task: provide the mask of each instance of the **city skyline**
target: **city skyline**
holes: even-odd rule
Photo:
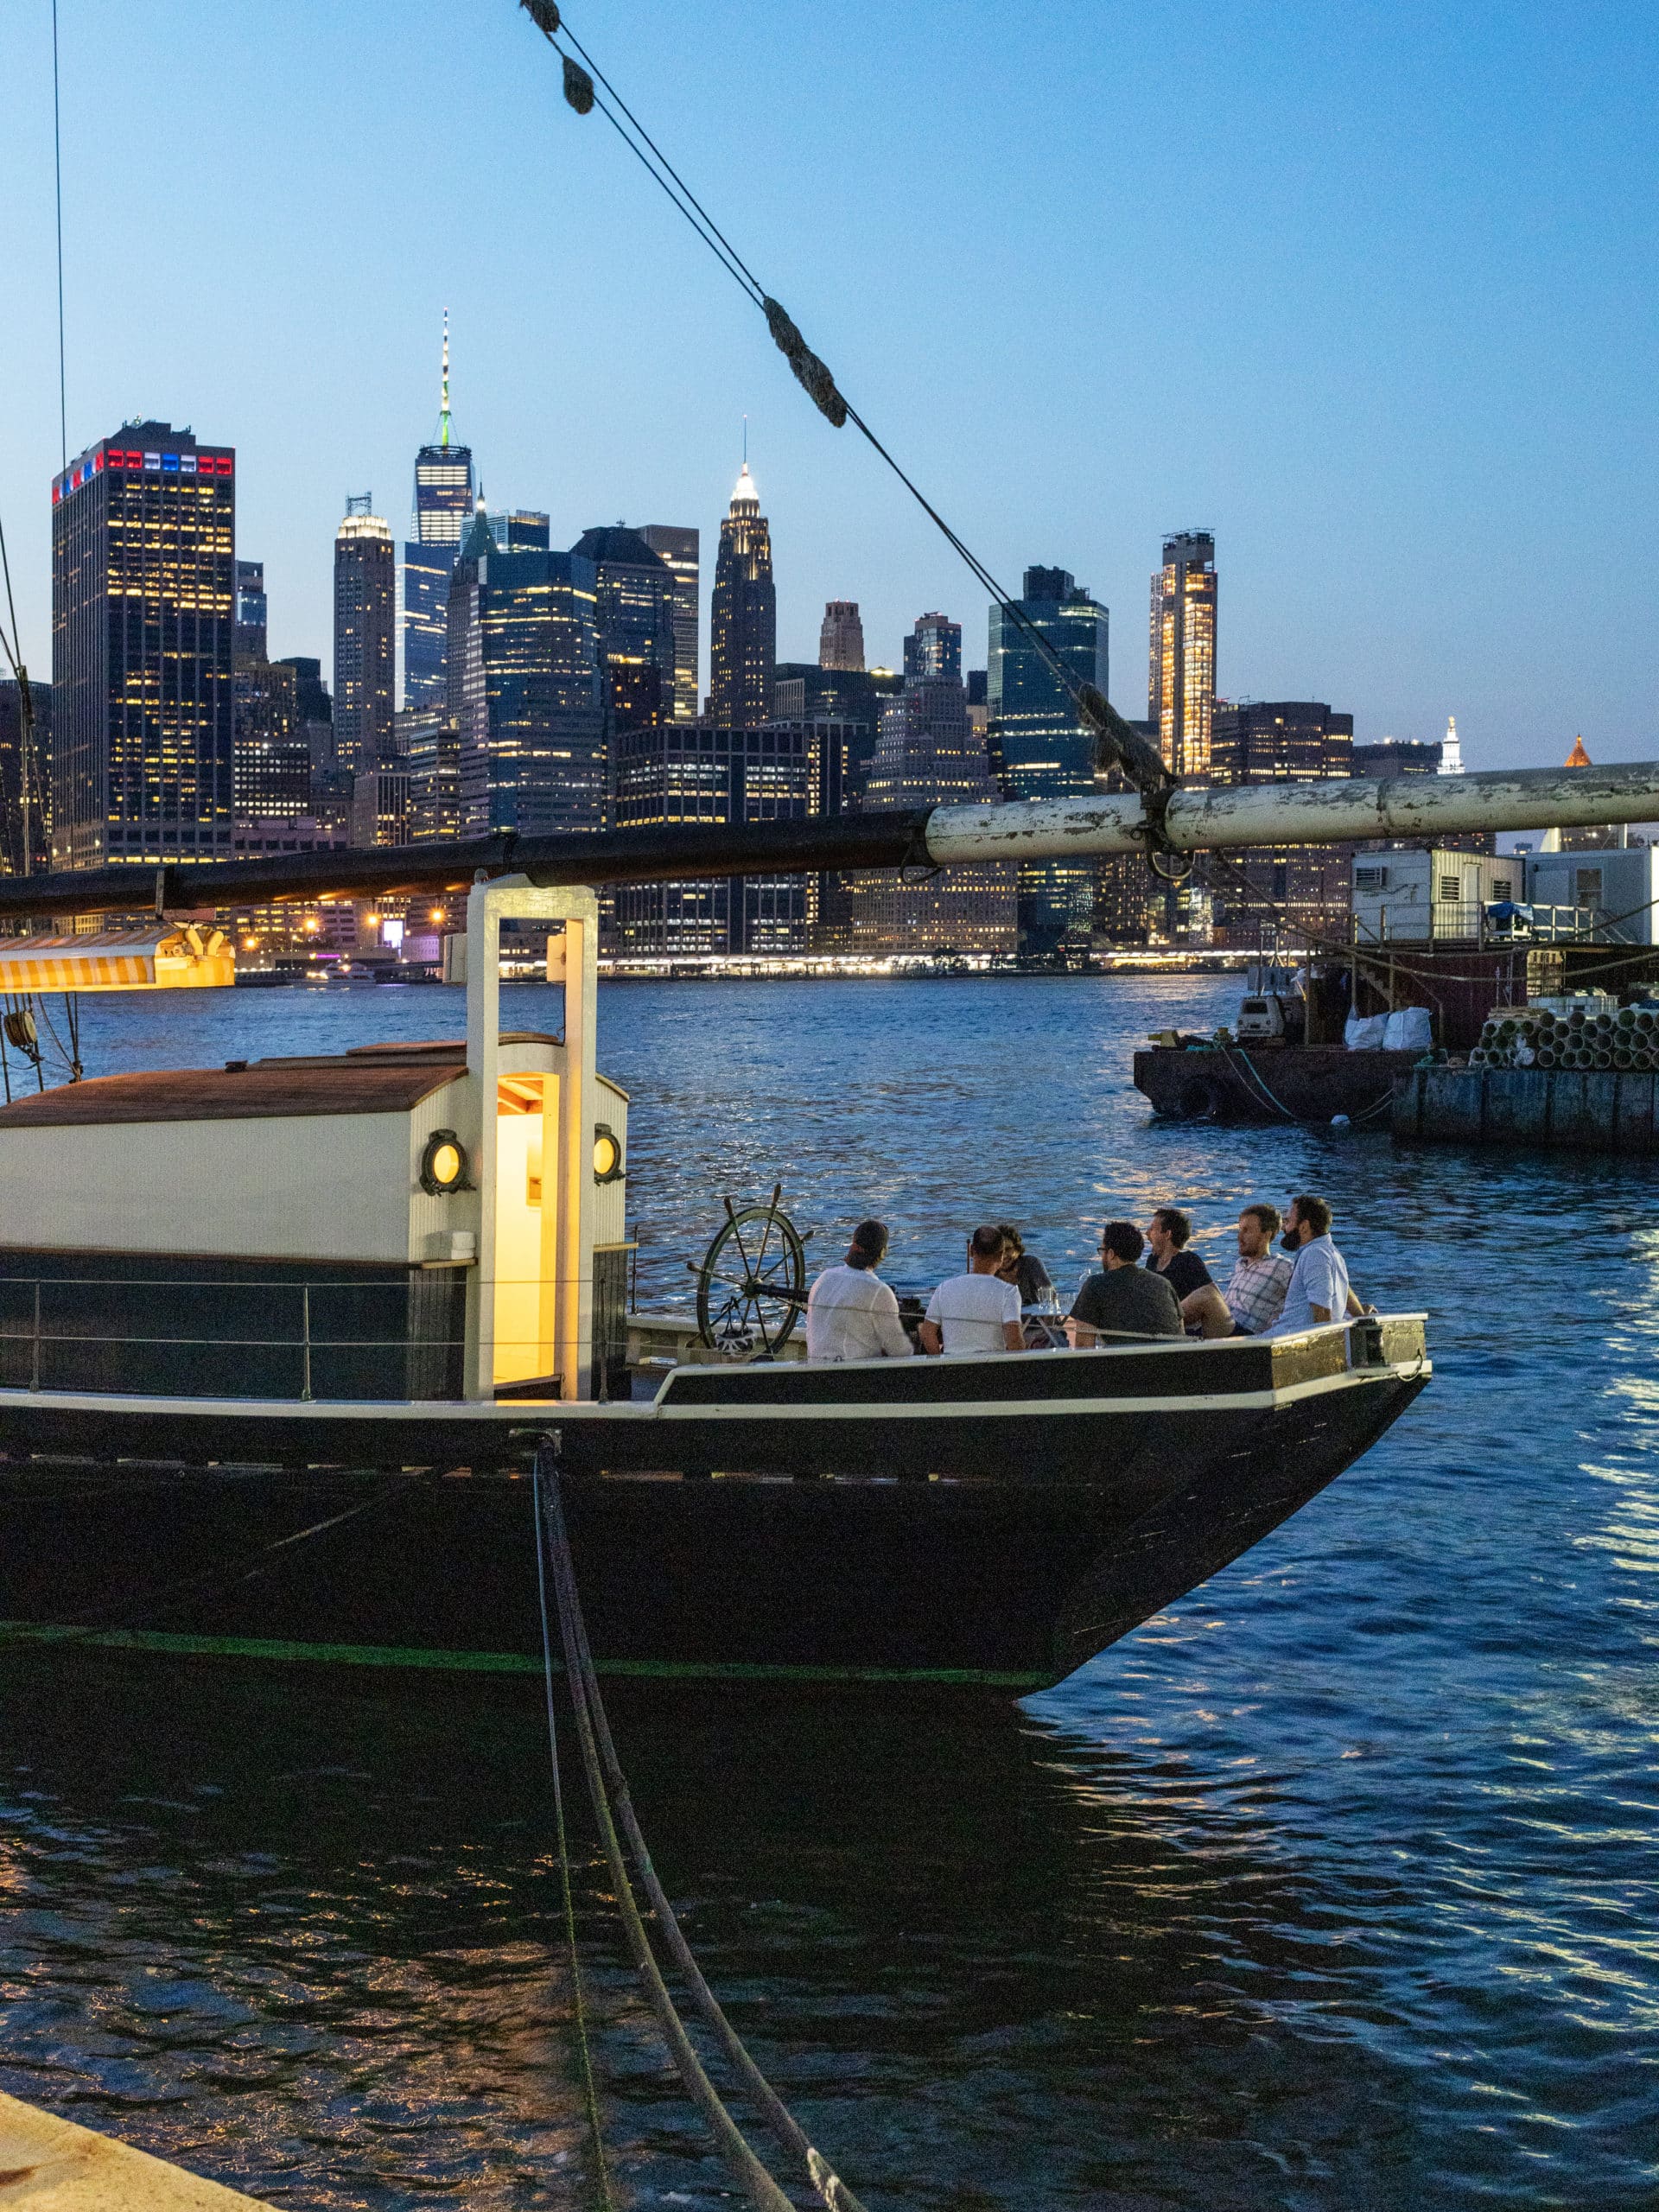
[[[605,59],[874,426],[1010,589],[1032,560],[1061,561],[1128,620],[1161,535],[1199,516],[1227,549],[1226,691],[1351,701],[1362,734],[1435,734],[1455,711],[1470,763],[1553,761],[1578,727],[1601,758],[1654,749],[1639,577],[1601,575],[1601,551],[1650,482],[1647,202],[1651,57],[1612,23],[1332,22],[1293,6],[1270,22],[1220,6],[1193,26],[1157,5],[1111,29],[1075,8],[1064,16],[1065,67],[1008,84],[1001,27],[977,5],[954,10],[943,57],[933,6],[854,7],[829,49],[810,10],[773,10],[763,30],[728,0],[688,22],[664,13],[606,29]],[[417,196],[390,152],[418,135],[441,12],[414,0],[392,52],[377,23],[315,6],[248,21],[139,0],[121,29],[129,70],[118,112],[65,103],[64,168],[69,451],[140,412],[232,436],[246,464],[243,540],[267,565],[276,651],[326,651],[327,582],[315,563],[343,484],[406,485],[410,448],[430,432],[434,335],[448,305],[467,430],[489,491],[548,506],[563,542],[619,515],[670,514],[714,538],[745,415],[786,562],[779,647],[806,658],[826,600],[855,595],[883,659],[924,606],[975,614],[952,557],[852,433],[832,433],[805,403],[760,323],[603,139],[566,111],[527,18],[508,8],[472,23]],[[0,157],[17,238],[9,429],[0,486],[30,664],[47,657],[45,485],[59,461],[48,43],[44,16],[22,25],[10,51],[19,125]],[[549,188],[479,226],[467,122],[537,147]],[[124,315],[105,272],[158,237],[207,277],[168,316]],[[1173,108],[1206,134],[1206,191],[1171,215],[1148,183]],[[818,200],[853,131],[875,155],[840,210],[835,254],[819,247]],[[95,81],[107,28],[94,10],[63,19],[63,83]],[[1447,597],[1445,569],[1478,541],[1485,572],[1482,610]],[[342,206],[385,251],[365,257],[340,229]],[[997,83],[997,130],[964,129]],[[152,130],[161,111],[191,114],[189,132]],[[804,123],[791,91],[810,79],[818,93]]]

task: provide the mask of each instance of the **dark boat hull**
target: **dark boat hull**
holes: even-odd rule
[[[534,1665],[540,1649],[528,1458],[536,1434],[556,1427],[567,1472],[567,1516],[593,1643],[601,1668],[644,1672],[988,1681],[1025,1688],[1057,1681],[1254,1544],[1347,1466],[1402,1410],[1427,1379],[1421,1358],[1244,1389],[1272,1355],[1251,1346],[1246,1363],[1219,1345],[1051,1361],[930,1363],[888,1380],[893,1402],[871,1410],[834,1402],[849,1373],[701,1370],[682,1376],[682,1420],[602,1418],[604,1408],[355,1409],[125,1407],[121,1442],[141,1464],[110,1465],[108,1411],[0,1394],[0,1446],[14,1455],[1,1469],[0,1616],[12,1630],[386,1662]],[[276,1429],[284,1458],[351,1454],[377,1465],[268,1465]],[[1046,1368],[1044,1399],[993,1397]],[[38,1455],[92,1452],[96,1465]],[[690,1474],[650,1471],[669,1455]]]
[[[1139,1050],[1134,1055],[1133,1080],[1160,1118],[1239,1124],[1305,1122],[1327,1123],[1338,1113],[1355,1122],[1386,1126],[1395,1083],[1408,1074],[1421,1058],[1420,1052],[1349,1052],[1340,1046],[1236,1046],[1201,1051],[1164,1046]]]

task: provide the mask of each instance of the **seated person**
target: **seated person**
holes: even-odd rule
[[[900,1320],[895,1293],[874,1272],[885,1255],[889,1236],[884,1224],[871,1218],[857,1225],[842,1263],[826,1268],[810,1286],[806,1313],[807,1357],[813,1362],[912,1357],[914,1349]]]
[[[1281,1317],[1292,1274],[1291,1260],[1272,1248],[1281,1224],[1278,1210],[1269,1203],[1259,1202],[1247,1205],[1239,1215],[1237,1227],[1238,1261],[1224,1292],[1224,1300],[1234,1319],[1234,1335],[1261,1335],[1272,1328]]]
[[[988,1225],[976,1229],[968,1246],[968,1272],[945,1280],[937,1287],[918,1332],[924,1351],[935,1355],[1019,1351],[1025,1349],[1019,1290],[997,1274],[1004,1248],[1001,1230]]]
[[[1127,1222],[1109,1222],[1103,1230],[1100,1249],[1104,1271],[1088,1277],[1079,1292],[1071,1316],[1072,1341],[1078,1349],[1094,1345],[1099,1331],[1160,1338],[1181,1338],[1184,1334],[1181,1309],[1174,1290],[1164,1277],[1137,1266],[1145,1245],[1141,1232]]]
[[[1052,1289],[1052,1281],[1043,1262],[1033,1254],[1027,1253],[1019,1229],[1010,1224],[998,1224],[998,1232],[1003,1241],[1003,1257],[996,1270],[999,1279],[1013,1283],[1020,1294],[1022,1307],[1042,1304],[1044,1294]]]
[[[1186,1249],[1192,1234],[1191,1217],[1173,1207],[1161,1207],[1154,1211],[1145,1235],[1150,1250],[1145,1267],[1167,1281],[1178,1299],[1186,1332],[1208,1338],[1226,1337],[1232,1332],[1232,1317],[1202,1259]]]

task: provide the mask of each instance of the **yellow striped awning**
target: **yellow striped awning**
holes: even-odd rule
[[[90,935],[48,935],[0,938],[0,992],[10,994],[51,991],[81,992],[228,986],[234,982],[234,950],[222,931],[188,925],[163,925],[105,931]]]

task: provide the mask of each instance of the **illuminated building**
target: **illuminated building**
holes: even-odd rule
[[[1465,772],[1462,759],[1460,742],[1458,735],[1455,717],[1448,716],[1446,734],[1441,748],[1441,757],[1439,773],[1446,776],[1461,776]]]
[[[865,669],[865,644],[858,602],[830,601],[826,605],[820,636],[819,667],[825,670],[861,671]]]
[[[690,725],[671,722],[618,732],[614,810],[618,828],[660,823],[758,822],[808,817],[819,812],[819,785],[824,766],[821,735],[809,726],[777,723],[747,730],[702,721]],[[800,953],[807,949],[813,879],[794,875],[714,881],[652,883],[617,887],[615,949],[623,957]]]
[[[1089,683],[1109,696],[1109,613],[1063,569],[1032,568],[1025,571],[1023,599],[990,609],[987,690],[990,761],[1002,796],[1013,800],[1084,796],[1095,791],[1096,738],[1077,720],[1070,696],[1029,634],[1035,629],[1076,680]],[[1088,861],[1022,863],[1019,874],[1019,950],[1027,957],[1046,957],[1086,946],[1092,934],[1096,892],[1096,864]]]
[[[971,721],[961,670],[962,627],[940,613],[921,616],[905,644],[906,681],[902,693],[882,708],[880,734],[865,779],[863,803],[873,810],[994,803],[999,795],[988,760],[984,735]],[[849,950],[873,954],[938,950],[1014,952],[1016,944],[1016,891],[1013,868],[973,863],[932,872],[918,883],[894,871],[856,871],[849,876]]]
[[[58,868],[229,858],[233,805],[233,655],[235,614],[235,458],[231,448],[207,446],[162,422],[133,422],[83,454],[52,482],[53,624],[52,860]]]
[[[461,799],[461,771],[460,731],[454,717],[446,710],[407,710],[397,717],[397,749],[407,767],[410,781],[408,803],[409,834],[411,840],[457,838],[463,833],[464,816]]]
[[[236,589],[234,652],[238,658],[263,662],[267,659],[268,606],[263,562],[236,561]]]
[[[588,529],[571,550],[594,566],[596,590],[596,632],[609,729],[614,731],[674,718],[677,671],[675,579],[667,564],[637,532],[620,527]]]
[[[403,705],[410,709],[441,709],[445,706],[448,587],[460,546],[474,510],[474,481],[471,448],[453,442],[450,408],[448,318],[446,311],[442,346],[440,411],[435,441],[419,448],[416,460],[410,536],[404,545],[403,643]]]
[[[1149,718],[1158,726],[1159,741],[1166,766],[1181,782],[1209,782],[1217,662],[1217,580],[1213,536],[1193,531],[1172,536],[1164,542],[1162,567],[1152,578],[1149,674]]]
[[[776,600],[767,520],[761,515],[756,490],[745,461],[722,528],[712,598],[710,721],[735,728],[759,727],[772,716],[776,652]]]
[[[312,802],[312,760],[306,735],[298,724],[295,671],[289,665],[238,657],[234,664],[234,802],[236,820],[297,818],[309,814]]]
[[[675,641],[675,673],[672,714],[676,721],[689,721],[697,718],[699,690],[700,534],[696,529],[677,525],[646,524],[637,534],[668,566],[673,582],[673,621]]]
[[[595,633],[597,579],[590,561],[532,544],[505,552],[497,545],[480,508],[461,547],[451,583],[447,668],[448,705],[458,731],[464,832],[510,829],[532,833],[601,830],[607,818],[607,785],[601,681]]]
[[[386,522],[371,512],[372,493],[347,499],[347,512],[336,533],[334,566],[334,743],[339,766],[353,776],[390,753],[392,745],[396,576],[393,538]]]
[[[1258,928],[1280,923],[1318,930],[1344,928],[1350,898],[1351,843],[1244,849],[1229,855],[1227,868],[1216,870],[1212,882],[1213,926],[1230,943],[1255,944]],[[1211,781],[1217,784],[1281,784],[1349,777],[1353,772],[1352,717],[1319,702],[1216,702],[1212,724]]]
[[[22,778],[25,765],[20,688],[15,680],[0,680],[0,874],[21,874],[23,838]],[[33,753],[29,759],[29,874],[41,873],[50,865],[49,822],[47,804],[53,710],[53,686],[31,680],[29,687],[33,715]]]

